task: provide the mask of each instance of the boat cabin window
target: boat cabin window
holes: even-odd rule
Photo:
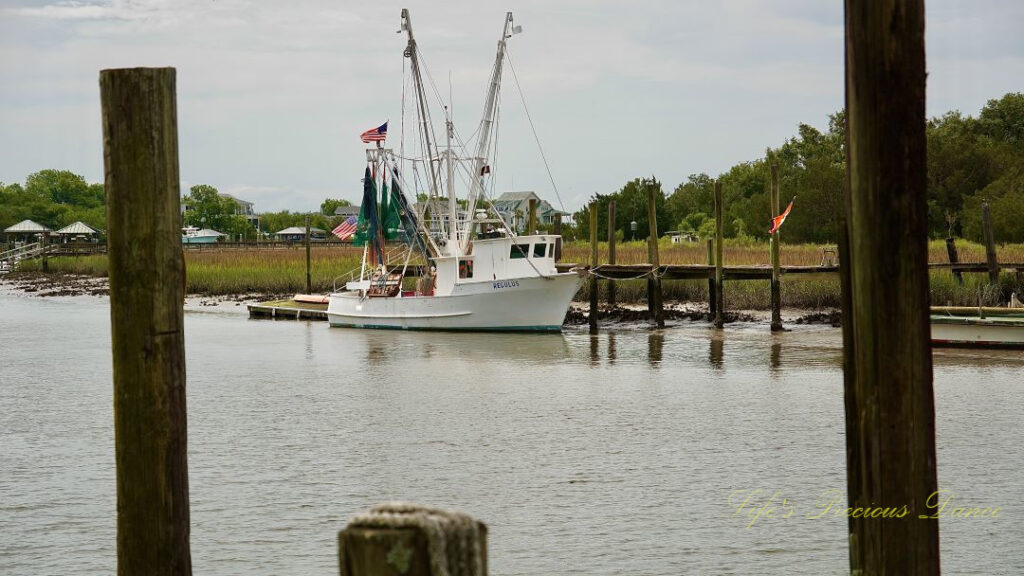
[[[473,260],[459,260],[459,279],[469,279],[473,278]]]
[[[549,245],[548,243],[548,253],[551,258],[555,258],[555,245],[554,243],[550,243]]]
[[[521,259],[526,258],[529,252],[530,246],[529,244],[512,244],[510,252],[510,259]]]
[[[533,256],[535,258],[543,258],[546,256],[546,252],[547,244],[543,243],[538,243],[534,245]]]

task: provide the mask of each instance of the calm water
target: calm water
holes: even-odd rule
[[[450,335],[329,329],[325,323],[247,320],[243,306],[192,309],[186,314],[192,555],[195,574],[336,574],[335,535],[350,516],[380,501],[399,499],[463,510],[489,523],[492,574],[846,574],[846,519],[829,515],[813,520],[822,492],[845,488],[840,332],[830,328],[805,328],[770,336],[766,326],[731,326],[723,334],[694,323],[657,332],[623,329],[593,337],[581,330],[558,335]],[[0,294],[0,574],[109,574],[115,571],[115,494],[108,306],[102,298],[43,299]],[[940,487],[953,493],[958,504],[1003,507],[999,519],[941,521],[942,562],[945,574],[1024,574],[1024,485],[1023,481],[1024,354],[1017,352],[937,352],[935,373]],[[750,527],[728,502],[735,490],[778,491],[795,512],[790,518],[760,519]]]

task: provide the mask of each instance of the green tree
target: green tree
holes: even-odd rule
[[[320,207],[320,213],[326,216],[333,217],[336,209],[340,206],[351,206],[351,202],[343,199],[335,199],[327,198],[322,203]]]
[[[255,231],[245,218],[237,213],[237,205],[235,201],[221,196],[215,187],[202,184],[192,186],[188,195],[183,198],[183,203],[187,208],[184,215],[184,225],[202,228],[210,228],[229,235],[231,237],[243,236],[248,238],[253,236]]]

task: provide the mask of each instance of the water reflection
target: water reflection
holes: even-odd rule
[[[719,369],[723,368],[724,362],[724,339],[719,335],[713,335],[710,341],[709,358],[709,362],[713,368]]]
[[[770,359],[770,368],[772,373],[776,374],[779,370],[781,366],[781,352],[782,346],[780,342],[776,341],[771,344]]]
[[[648,339],[648,356],[650,364],[654,367],[658,367],[662,361],[664,342],[664,334],[660,331],[650,332]]]
[[[601,357],[599,350],[599,336],[596,334],[590,334],[590,359],[591,365],[596,366],[600,364]]]
[[[617,357],[616,344],[616,337],[614,332],[610,332],[608,335],[608,349],[607,347],[608,361],[609,365],[615,365]]]

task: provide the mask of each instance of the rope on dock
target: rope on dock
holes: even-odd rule
[[[483,540],[486,527],[467,514],[401,502],[392,502],[374,506],[368,513],[356,515],[348,524],[348,528],[419,528],[426,537],[429,558],[434,576],[484,576]],[[341,565],[342,576],[351,576],[344,574],[346,567]]]
[[[599,271],[605,265],[599,265],[588,269],[588,273],[600,279],[611,280],[637,280],[647,277],[660,278],[665,274],[659,274],[658,269],[654,267],[638,275],[631,277],[611,277],[600,274]]]

